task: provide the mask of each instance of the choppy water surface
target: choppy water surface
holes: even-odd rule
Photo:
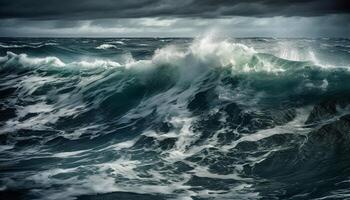
[[[208,37],[198,39],[145,38],[133,39],[122,38],[110,39],[18,39],[0,38],[0,194],[3,199],[224,199],[350,199],[350,39],[284,39],[262,38],[216,40]]]

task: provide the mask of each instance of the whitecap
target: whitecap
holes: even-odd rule
[[[117,48],[117,46],[110,44],[104,44],[97,46],[96,49],[104,50],[113,48]]]

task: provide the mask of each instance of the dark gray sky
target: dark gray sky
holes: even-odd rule
[[[243,1],[233,0],[78,0],[0,0],[0,36],[57,36],[68,37],[72,36],[83,37],[152,37],[156,36],[163,37],[191,37],[213,30],[220,34],[238,37],[268,36],[277,37],[350,37],[350,0],[247,0]]]

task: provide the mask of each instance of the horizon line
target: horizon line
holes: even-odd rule
[[[83,39],[112,39],[116,38],[123,39],[193,39],[197,37],[177,37],[161,36],[147,37],[131,36],[127,36],[123,37],[119,36],[113,37],[115,36],[107,36],[103,37],[97,36],[0,36],[0,38],[26,38],[47,39],[53,39],[51,38],[60,39],[78,38]],[[280,39],[350,39],[350,37],[282,37],[262,36],[237,37],[233,36],[223,36],[223,38],[247,39],[259,38]]]

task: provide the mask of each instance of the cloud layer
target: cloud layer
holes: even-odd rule
[[[151,17],[191,17],[212,18],[232,16],[252,16],[261,17],[284,16],[317,16],[331,14],[350,13],[350,3],[346,0],[244,0],[183,0],[179,1],[169,0],[86,0],[71,0],[67,1],[59,0],[2,0],[0,3],[0,18],[18,18],[41,19],[77,19],[84,20],[100,18],[128,18]]]

